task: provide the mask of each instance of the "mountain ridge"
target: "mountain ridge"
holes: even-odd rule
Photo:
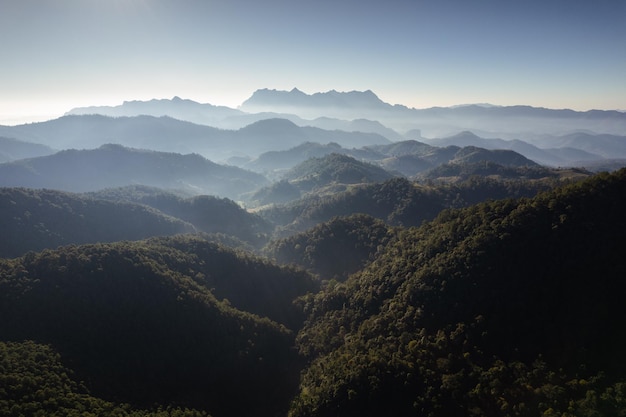
[[[511,119],[506,123],[494,123],[499,128],[492,133],[499,134],[508,133],[507,139],[514,139],[510,135],[516,132],[528,134],[527,128],[535,124],[542,129],[533,133],[541,133],[564,134],[592,126],[595,133],[622,134],[626,131],[626,111],[592,109],[583,111],[521,105],[468,104],[444,107],[438,106],[419,108],[409,107],[402,104],[390,104],[382,100],[372,90],[340,92],[333,90],[308,94],[296,88],[291,91],[263,88],[257,90],[236,109],[200,103],[176,97],[172,99],[155,99],[148,101],[126,101],[120,106],[98,106],[72,109],[66,114],[75,114],[88,111],[107,111],[113,114],[139,114],[130,112],[130,108],[143,106],[142,114],[150,114],[149,108],[157,106],[170,106],[178,110],[185,106],[194,108],[194,114],[182,117],[171,109],[168,114],[185,120],[222,127],[242,127],[236,119],[249,120],[255,114],[268,112],[284,118],[299,117],[310,120],[304,123],[314,125],[314,118],[330,117],[348,121],[365,118],[380,122],[396,131],[407,132],[413,129],[422,129],[430,135],[449,135],[464,130],[480,130],[489,131],[487,119],[493,124],[498,118]],[[509,126],[515,120],[515,129]],[[558,126],[553,126],[555,121],[559,121]],[[569,125],[565,121],[576,122]],[[162,115],[162,111],[153,114]]]
[[[239,155],[255,156],[263,152],[289,148],[308,141],[332,141],[348,146],[361,146],[388,143],[389,139],[377,133],[330,130],[307,126],[299,126],[286,119],[273,117],[259,120],[236,130],[221,129],[177,119],[167,116],[149,116],[145,115],[116,117],[101,115],[70,115],[48,121],[10,127],[0,126],[0,136],[13,137],[25,141],[44,144],[55,149],[77,148],[81,149],[98,147],[108,143],[118,143],[128,147],[154,150],[164,152],[187,153],[199,153],[212,160],[220,160]]]
[[[254,92],[250,98],[246,100],[241,104],[240,109],[254,109],[257,105],[265,106],[270,103],[281,106],[299,106],[322,107],[350,107],[359,108],[363,107],[380,108],[389,108],[394,107],[389,104],[381,100],[372,90],[360,91],[339,92],[335,90],[314,93],[310,95],[295,88],[288,92],[279,90],[261,89]]]
[[[74,192],[96,191],[100,189],[138,184],[167,188],[185,189],[196,194],[212,194],[236,199],[240,193],[247,192],[267,183],[266,178],[259,174],[236,167],[217,164],[197,154],[184,154],[170,153],[124,147],[118,144],[106,144],[96,149],[88,150],[65,150],[51,155],[0,164],[0,185],[10,187],[50,188]]]

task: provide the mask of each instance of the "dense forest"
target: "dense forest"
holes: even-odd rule
[[[432,220],[441,211],[447,208],[455,208],[464,207],[487,200],[494,199],[529,197],[553,187],[560,182],[553,177],[535,181],[513,180],[494,180],[477,176],[472,176],[466,180],[451,184],[419,183],[400,177],[381,182],[349,186],[342,192],[337,192],[325,195],[314,194],[285,204],[268,206],[257,210],[258,215],[277,226],[274,235],[283,236],[304,231],[320,223],[328,221],[337,216],[348,216],[355,213],[363,213],[382,220],[391,225],[404,227],[419,226],[425,221]]]
[[[134,185],[81,194],[40,189],[0,188],[0,223],[0,415],[230,416],[368,416],[391,415],[456,416],[626,416],[626,367],[621,359],[626,343],[622,324],[626,320],[625,291],[626,170],[592,175],[583,171],[560,172],[527,165],[503,168],[483,162],[442,166],[438,175],[418,181],[386,174],[344,155],[335,154],[300,165],[261,195],[274,203],[248,211],[230,199]],[[270,199],[271,194],[289,196],[282,202]],[[489,178],[475,174],[480,169],[490,170]]]
[[[372,264],[346,281],[309,297],[304,306],[310,317],[298,336],[299,351],[310,359],[290,416],[412,415],[446,416],[623,415],[626,409],[626,385],[622,355],[626,342],[622,326],[626,317],[626,307],[621,296],[626,291],[623,235],[626,225],[623,214],[626,204],[626,169],[614,175],[604,175],[528,199],[487,202],[460,210],[446,210],[430,223],[404,231]]]
[[[300,361],[293,348],[295,333],[303,318],[292,302],[296,297],[317,289],[316,282],[307,274],[287,268],[279,268],[260,259],[236,253],[198,238],[174,237],[146,241],[74,246],[28,254],[21,258],[0,261],[0,315],[5,318],[0,324],[0,333],[6,341],[32,340],[53,346],[94,393],[105,398],[144,407],[156,404],[176,404],[208,410],[215,415],[241,415],[255,409],[255,415],[273,415],[285,407],[296,386]]]
[[[47,248],[53,248],[70,243],[77,244],[93,242],[109,242],[121,240],[135,240],[153,236],[195,232],[193,225],[153,209],[147,206],[121,202],[115,203],[109,201],[85,198],[80,195],[51,190],[38,190],[19,188],[0,188],[0,226],[2,233],[0,240],[0,257],[17,257],[29,251],[37,251]]]

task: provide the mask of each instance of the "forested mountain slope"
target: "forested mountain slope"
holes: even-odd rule
[[[303,231],[336,216],[347,216],[357,213],[363,213],[385,221],[390,225],[407,227],[420,225],[424,220],[432,220],[442,209],[468,206],[485,200],[534,196],[537,192],[549,189],[559,183],[556,179],[541,181],[499,181],[475,177],[465,181],[455,184],[426,185],[410,181],[405,178],[395,178],[383,182],[353,187],[344,192],[326,196],[311,196],[289,203],[265,208],[258,211],[259,215],[278,226],[275,234],[283,236]]]
[[[199,231],[212,234],[219,234],[236,238],[255,247],[265,243],[267,236],[272,230],[273,226],[259,216],[248,212],[230,199],[207,195],[195,196],[187,196],[157,188],[144,186],[129,186],[117,188],[107,189],[98,192],[86,193],[91,197],[119,202],[130,202],[147,205],[171,216],[190,223]]]
[[[81,417],[93,415],[103,417],[208,417],[206,412],[175,407],[164,407],[152,410],[137,409],[127,404],[113,403],[91,395],[84,385],[72,378],[72,370],[63,365],[60,355],[49,346],[34,343],[30,341],[22,342],[0,342],[0,385],[2,389],[0,396],[0,416],[19,416],[44,415],[48,417]]]
[[[316,164],[322,166],[318,161],[331,154],[338,154],[345,155],[344,160],[349,157],[381,167],[389,171],[399,173],[407,177],[411,177],[440,165],[451,163],[460,165],[484,162],[501,165],[507,167],[525,167],[536,166],[537,163],[512,150],[486,149],[474,146],[453,146],[437,147],[413,140],[406,140],[389,144],[364,146],[359,148],[344,148],[336,143],[321,144],[308,142],[286,150],[267,152],[252,160],[234,161],[235,165],[278,178],[286,169],[293,168],[300,164],[305,167]]]
[[[269,264],[257,258],[241,255],[194,237],[177,237],[145,241],[65,247],[0,262],[0,336],[2,341],[21,341],[27,339],[52,346],[95,396],[142,407],[173,404],[207,410],[212,416],[273,416],[284,411],[296,385],[300,366],[293,348],[293,333],[286,326],[297,329],[300,319],[292,300],[305,292],[317,290],[316,283],[307,274]]]
[[[473,177],[487,177],[496,179],[511,180],[522,180],[557,179],[559,176],[559,172],[551,168],[540,166],[508,166],[485,160],[477,162],[445,163],[424,171],[416,176],[417,179],[422,181],[429,180],[450,182],[465,181]],[[590,175],[590,173],[579,169],[580,176]]]
[[[285,238],[273,240],[263,249],[266,255],[280,263],[294,263],[317,275],[322,279],[331,279],[343,281],[351,274],[360,270],[369,262],[373,260],[376,256],[395,235],[395,231],[383,221],[364,214],[355,214],[350,216],[334,218],[327,222],[322,223],[304,232]]]
[[[626,228],[626,169],[613,174],[602,174],[585,181],[542,194],[532,199],[494,201],[459,210],[447,210],[431,223],[408,230],[365,270],[309,299],[305,307],[311,316],[298,337],[300,350],[313,361],[302,377],[300,392],[291,409],[290,416],[378,416],[382,415],[485,416],[622,415],[626,407],[626,367],[624,363],[626,308],[622,298],[626,291],[625,232]]]
[[[394,175],[379,167],[356,159],[346,155],[334,153],[320,158],[311,158],[297,165],[286,172],[281,178],[288,181],[303,192],[307,192],[315,189],[334,184],[354,184],[380,182],[391,179]]]
[[[30,251],[37,251],[47,248],[55,248],[61,245],[143,239],[151,236],[170,235],[181,233],[188,233],[196,231],[193,225],[143,205],[86,198],[81,195],[51,190],[37,190],[18,188],[0,188],[0,231],[0,257],[15,257]]]

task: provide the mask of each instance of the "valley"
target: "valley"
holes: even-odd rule
[[[626,113],[476,105],[421,110],[385,103],[371,91],[307,93],[258,89],[239,109],[175,98],[71,109],[60,119],[0,128],[0,415],[207,416],[305,417],[407,415],[458,416],[614,416],[626,411],[626,370],[620,359],[626,340],[621,327],[626,319],[624,242],[626,194]]]

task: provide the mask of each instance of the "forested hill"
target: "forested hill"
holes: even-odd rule
[[[500,181],[476,177],[454,184],[429,185],[412,182],[404,178],[395,178],[383,182],[353,187],[344,192],[326,196],[312,196],[279,206],[268,207],[258,211],[260,216],[277,225],[277,235],[287,235],[304,231],[318,224],[329,220],[336,216],[347,216],[357,213],[363,213],[385,221],[390,225],[407,227],[420,225],[423,221],[433,220],[442,209],[463,207],[490,199],[531,197],[558,184],[556,179],[537,181]]]
[[[368,263],[374,259],[379,251],[395,236],[395,230],[383,221],[364,214],[355,214],[347,217],[336,217],[327,222],[322,223],[304,232],[285,238],[272,240],[264,249],[265,254],[280,263],[291,264],[296,264],[315,274],[323,280],[331,279],[343,281],[351,274],[360,270]]]
[[[20,221],[24,229],[3,229],[18,243],[20,230],[45,238],[78,225],[92,227],[99,209],[116,218],[108,233],[130,232],[146,218],[155,215],[150,227],[190,226],[144,204],[191,215],[213,210],[228,212],[216,219],[250,222],[252,235],[270,223],[287,233],[302,227],[309,230],[270,242],[262,253],[280,262],[294,263],[311,272],[215,244],[196,234],[156,237],[145,240],[63,246],[0,261],[0,415],[130,415],[244,417],[406,416],[453,417],[620,416],[626,408],[625,332],[626,254],[626,173],[625,169],[556,188],[558,180],[499,181],[475,178],[451,185],[417,184],[402,178],[355,187],[331,197],[312,199],[261,212],[267,224],[228,201],[211,197],[188,198],[143,187],[108,190],[97,198],[45,190],[1,189],[4,217]]]
[[[115,417],[209,417],[209,414],[203,411],[177,407],[163,407],[155,409],[138,409],[127,404],[114,403],[91,395],[85,385],[74,380],[72,370],[64,365],[58,353],[49,346],[35,343],[31,341],[19,342],[0,342],[0,385],[2,389],[0,399],[0,416],[20,416],[43,415],[50,417],[82,417],[86,416]]]
[[[626,308],[622,295],[626,292],[625,232],[626,228],[626,170],[603,175],[528,199],[489,202],[460,210],[445,211],[435,221],[407,231],[365,270],[309,299],[306,307],[311,316],[298,337],[299,347],[313,361],[302,377],[300,393],[292,405],[290,416],[352,416],[411,415],[446,416],[492,416],[621,415],[626,408],[626,368],[624,364]]]
[[[283,175],[283,179],[289,181],[302,191],[306,192],[318,188],[337,183],[342,184],[348,184],[371,183],[384,181],[394,177],[391,173],[377,166],[365,162],[359,161],[349,156],[336,153],[319,158],[313,157],[297,165],[289,170]]]
[[[215,417],[248,415],[271,416],[284,413],[297,385],[300,364],[293,349],[293,337],[301,319],[292,301],[298,296],[317,289],[317,285],[307,274],[269,264],[260,259],[239,254],[197,238],[180,236],[146,241],[64,247],[9,260],[0,258],[0,333],[2,341],[17,342],[28,339],[52,346],[86,386],[97,397],[129,403],[141,407],[166,406],[173,404],[205,410]],[[33,406],[54,410],[55,401],[67,401],[62,395],[57,399],[51,391],[48,403]],[[27,392],[38,398],[36,383],[23,380],[22,393]],[[4,386],[0,394],[0,412],[4,406]],[[62,389],[52,380],[39,383]],[[78,399],[67,407],[81,407]]]
[[[51,190],[35,190],[19,188],[0,188],[0,209],[3,213],[0,217],[0,257],[13,257],[21,255],[28,251],[37,251],[46,248],[55,248],[61,245],[95,242],[109,242],[121,240],[135,240],[153,236],[188,233],[196,231],[193,225],[143,205],[120,202],[113,202],[82,197],[81,195]]]
[[[272,229],[272,225],[257,215],[248,212],[230,199],[207,195],[195,196],[185,196],[161,189],[147,186],[134,185],[123,187],[106,189],[96,192],[86,194],[91,197],[119,202],[129,202],[147,205],[156,209],[166,214],[190,223],[198,230],[206,233],[219,234],[230,236],[252,245],[259,245],[265,242]]]

